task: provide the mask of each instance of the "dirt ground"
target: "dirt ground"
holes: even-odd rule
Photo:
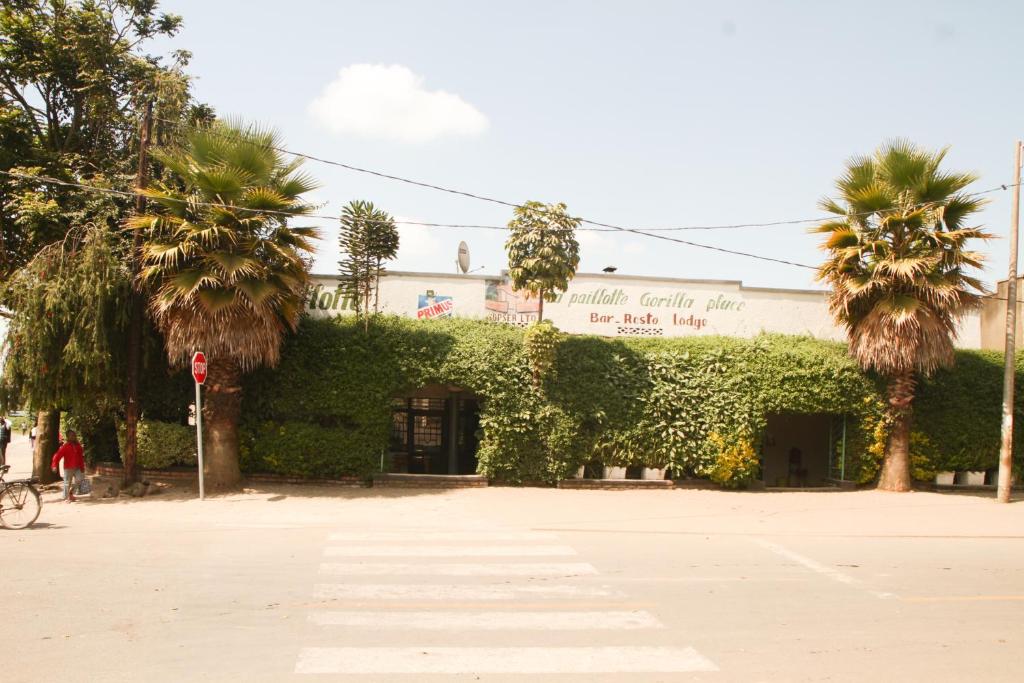
[[[48,492],[38,525],[25,531],[0,531],[4,603],[10,616],[3,680],[152,680],[269,681],[312,678],[332,680],[485,680],[704,681],[1021,680],[1024,642],[1024,504],[997,505],[988,494],[844,492],[584,491],[526,488],[431,490],[348,489],[274,485],[198,502],[193,491],[178,487],[156,497],[59,503],[59,492]],[[27,441],[19,436],[8,453],[17,470],[27,467]]]

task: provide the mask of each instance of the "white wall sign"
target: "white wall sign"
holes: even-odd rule
[[[544,316],[565,332],[609,336],[665,336],[715,335],[751,337],[763,332],[810,335],[819,339],[841,340],[846,338],[828,311],[825,291],[749,288],[736,281],[689,280],[598,274],[578,274],[571,282],[568,291],[544,305]],[[539,301],[512,289],[506,277],[490,276],[389,272],[380,282],[380,307],[381,311],[419,319],[456,316],[524,326],[537,319]],[[314,316],[331,316],[353,312],[352,299],[343,295],[335,277],[316,276],[305,306]],[[980,326],[977,317],[969,317],[962,324],[960,346],[976,348],[980,341]]]

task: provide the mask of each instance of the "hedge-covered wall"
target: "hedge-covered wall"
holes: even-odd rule
[[[665,339],[610,339],[580,336],[562,337],[545,383],[535,387],[521,329],[490,323],[458,319],[422,321],[382,316],[373,322],[368,335],[350,318],[305,321],[284,346],[280,367],[248,375],[243,394],[243,469],[306,476],[367,475],[377,469],[388,442],[391,396],[429,384],[455,384],[481,397],[481,438],[478,454],[480,472],[499,479],[554,481],[594,458],[610,465],[668,466],[683,474],[708,477],[725,451],[737,443],[757,447],[767,414],[788,412],[848,414],[847,477],[868,481],[875,476],[885,437],[881,384],[858,370],[842,345],[803,337],[765,335],[752,339],[701,337]],[[924,479],[939,469],[985,469],[995,466],[998,450],[1002,360],[997,353],[959,352],[957,367],[921,384],[913,442],[916,474]]]
[[[987,351],[962,351],[957,353],[956,367],[938,372],[934,377],[921,383],[914,406],[915,418],[914,431],[922,449],[932,455],[934,469],[958,471],[989,469],[997,466],[1001,426],[1003,383],[1003,353]],[[1016,469],[1024,460],[1024,388],[1024,352],[1017,357],[1014,447]]]

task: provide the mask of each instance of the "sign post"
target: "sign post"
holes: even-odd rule
[[[191,364],[192,375],[195,381],[196,394],[195,405],[195,418],[197,430],[198,479],[199,485],[199,494],[200,500],[204,500],[204,472],[203,453],[202,420],[201,387],[207,376],[207,361],[204,352],[199,351],[194,353]]]

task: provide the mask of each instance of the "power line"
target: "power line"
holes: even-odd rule
[[[120,190],[62,180],[45,176],[40,176],[0,170],[0,175],[49,184],[75,188],[93,192],[129,198],[134,198],[141,193],[134,191]],[[278,211],[269,209],[257,209],[215,202],[206,202],[165,197],[164,200],[186,204],[285,216],[315,218],[340,221],[340,216],[325,215],[299,212]],[[659,235],[651,236],[696,247],[799,267],[818,270],[815,266],[712,246]],[[499,226],[468,224],[451,224],[396,220],[391,223],[432,227],[508,230],[507,226]],[[982,294],[980,296],[984,300],[1009,302],[1008,298]],[[972,194],[982,194],[1007,189],[1010,184]],[[1018,299],[1018,303],[1024,303],[1024,299]],[[622,229],[630,232],[634,230]]]
[[[634,233],[698,248],[770,262],[815,270],[817,267],[792,261],[709,245],[657,234],[648,234],[637,230],[625,228],[614,228],[618,231]],[[45,176],[32,175],[0,170],[0,174],[31,181],[81,189],[94,192],[125,197],[135,197],[138,193],[131,191],[119,190],[57,179]],[[264,209],[255,209],[220,203],[171,198],[163,198],[163,201],[172,201],[195,206],[202,206],[283,216],[315,218],[340,221],[342,217],[300,212],[294,212]],[[401,224],[418,225],[428,227],[446,227],[465,228],[476,227],[490,229],[508,229],[495,226],[477,226],[431,223],[395,220],[394,223]]]
[[[533,209],[522,204],[483,195],[369,169],[273,145],[266,145],[266,148],[296,157],[357,172],[416,186],[513,208],[521,208],[543,213],[548,211]],[[774,227],[812,223],[818,223],[836,219],[838,215],[830,215],[811,218],[791,219],[768,222],[643,228],[631,228],[597,221],[583,217],[572,217],[583,223],[603,228],[607,231],[624,231],[642,234],[653,232],[664,232],[694,230],[736,229],[758,227]],[[978,196],[998,191],[1004,191],[1018,184],[1001,184],[990,189],[960,195],[964,198]],[[865,211],[845,214],[846,218],[872,215],[880,211]],[[210,127],[202,130],[228,138],[233,137]],[[921,202],[906,208],[920,208],[936,202]],[[166,119],[156,120],[176,126],[183,124]]]
[[[733,229],[749,227],[765,227],[789,225],[835,220],[841,216],[833,216],[760,223],[737,224],[714,226],[684,226],[673,228],[640,229],[621,226],[580,217],[572,217],[581,223],[617,231],[630,233],[699,248],[771,262],[814,270],[819,268],[802,263],[704,244],[658,234],[666,231],[704,229]],[[272,145],[265,145],[269,149],[304,159],[403,183],[513,208],[524,209],[542,213],[549,213],[543,209],[533,209],[522,204],[390,174]],[[1004,185],[960,196],[964,198],[979,196],[1000,190],[1004,191],[1013,185]],[[878,210],[844,214],[843,218],[851,218],[879,213]],[[203,129],[228,138],[232,136],[216,131],[212,127]],[[921,202],[908,208],[920,208],[936,202]],[[159,120],[177,126],[182,124],[164,119]]]

